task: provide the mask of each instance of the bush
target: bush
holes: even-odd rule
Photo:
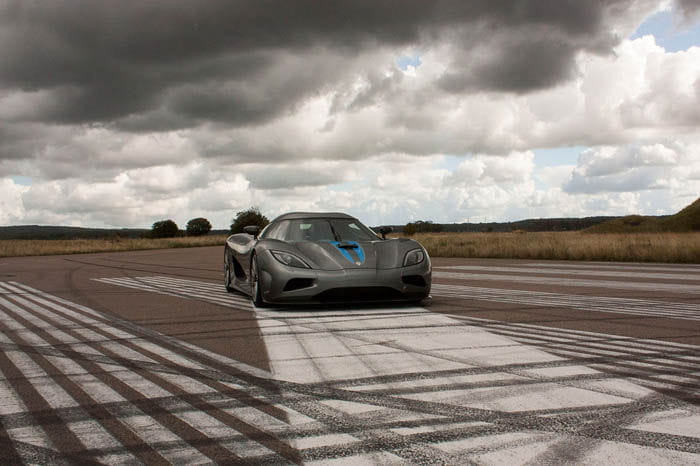
[[[622,220],[624,224],[633,226],[637,226],[643,223],[645,219],[643,216],[639,215],[631,215],[623,218],[623,220]]]
[[[200,217],[189,220],[186,227],[186,232],[188,236],[199,236],[208,234],[212,228],[211,223],[205,218]]]
[[[416,228],[414,223],[409,223],[407,224],[406,224],[403,230],[404,235],[409,236],[413,236],[416,232]]]
[[[431,221],[423,221],[419,220],[419,221],[407,223],[404,228],[403,231],[405,235],[410,236],[416,233],[428,233],[443,232],[443,225],[434,223]]]
[[[178,236],[179,229],[176,223],[169,219],[155,222],[152,227],[151,233],[151,237],[156,238],[165,238],[174,237]]]
[[[269,219],[263,215],[257,207],[253,207],[247,210],[238,212],[231,226],[231,234],[242,233],[245,226],[253,225],[257,225],[262,229],[269,223]]]

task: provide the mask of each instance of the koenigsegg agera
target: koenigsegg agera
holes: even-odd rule
[[[279,216],[261,231],[257,226],[246,226],[244,232],[227,237],[224,254],[224,278],[227,291],[237,290],[249,295],[257,307],[303,303],[402,301],[417,302],[429,296],[431,285],[431,264],[427,251],[416,241],[406,238],[384,238],[389,229],[382,229],[380,237],[354,217],[341,213],[313,213],[295,212]]]

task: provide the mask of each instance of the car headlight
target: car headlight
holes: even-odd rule
[[[290,253],[281,251],[271,251],[274,258],[278,261],[283,264],[291,267],[304,268],[312,268],[298,257]]]
[[[403,264],[404,267],[418,264],[422,262],[425,258],[425,254],[422,249],[415,249],[406,253]]]

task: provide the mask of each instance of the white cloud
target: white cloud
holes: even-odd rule
[[[634,192],[651,189],[676,189],[692,180],[693,167],[697,166],[700,156],[697,151],[697,144],[685,144],[677,142],[664,144],[660,143],[640,146],[635,145],[616,147],[607,146],[584,151],[579,158],[579,162],[564,187],[566,191],[573,193]]]
[[[535,179],[539,181],[546,186],[553,187],[560,187],[570,178],[572,173],[576,167],[575,165],[557,165],[559,166],[544,167],[537,170],[534,174]]]
[[[249,105],[247,109],[232,108],[213,77],[204,88],[185,83],[170,88],[167,103],[146,113],[130,114],[112,124],[90,125],[15,122],[34,119],[54,96],[46,90],[3,90],[0,94],[0,121],[15,121],[0,128],[0,174],[30,176],[35,184],[23,188],[4,177],[0,189],[3,201],[0,221],[8,223],[60,223],[90,225],[148,226],[155,220],[174,217],[182,225],[191,217],[206,216],[219,228],[226,227],[235,212],[256,204],[272,216],[287,210],[347,210],[374,224],[429,219],[437,221],[478,220],[511,220],[533,216],[554,216],[672,212],[697,197],[700,185],[700,46],[669,54],[649,36],[623,41],[608,54],[598,53],[601,45],[580,47],[566,73],[569,78],[544,86],[531,82],[537,90],[473,84],[484,76],[462,73],[484,49],[508,40],[498,35],[464,54],[437,36],[418,44],[383,45],[344,56],[321,46],[310,63],[301,55],[265,54],[272,72],[260,74],[258,82],[230,79],[223,87],[234,94],[249,85],[252,90],[238,103]],[[265,101],[284,97],[285,89],[302,98],[278,105],[285,110],[262,115],[246,124],[203,118],[186,129],[131,133],[145,119],[170,118],[171,107],[179,105],[192,114],[208,114],[201,105],[227,104],[231,111],[257,112]],[[576,166],[536,167],[532,149],[587,145]],[[610,29],[628,36],[648,13],[659,8],[659,2],[643,0]],[[420,56],[421,66],[399,70],[394,60],[408,53]],[[445,83],[455,65],[460,65],[457,82]],[[464,158],[457,166],[445,165],[446,155]],[[300,72],[296,77],[283,74],[286,69]],[[486,71],[499,64],[488,62]],[[595,40],[607,41],[607,33]]]
[[[0,178],[0,225],[6,225],[21,222],[24,218],[24,208],[22,202],[22,194],[28,190],[27,187],[15,183],[12,179],[6,178]]]

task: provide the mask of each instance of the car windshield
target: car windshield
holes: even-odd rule
[[[288,241],[374,241],[379,238],[368,228],[355,219],[330,218],[328,219],[301,219],[289,221],[289,226],[281,239]]]

